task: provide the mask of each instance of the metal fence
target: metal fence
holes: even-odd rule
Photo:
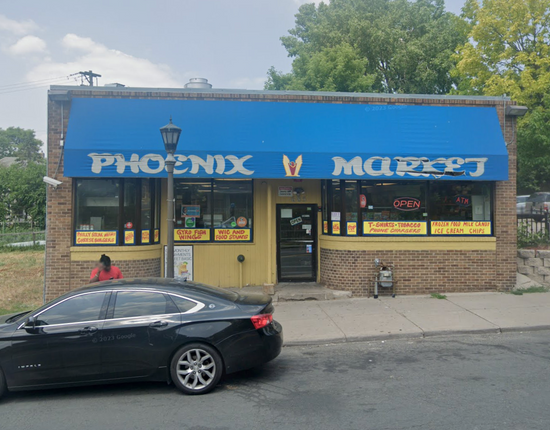
[[[550,244],[550,218],[547,210],[541,213],[517,214],[518,240],[518,247],[544,245]]]

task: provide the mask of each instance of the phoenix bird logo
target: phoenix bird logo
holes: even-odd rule
[[[298,156],[296,160],[294,161],[290,161],[288,157],[285,155],[283,155],[283,163],[285,170],[286,174],[285,176],[295,177],[299,177],[299,172],[302,165],[302,155]]]

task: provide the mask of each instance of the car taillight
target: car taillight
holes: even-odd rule
[[[548,204],[544,204],[544,211],[548,211],[549,209],[549,208]]]
[[[256,330],[264,327],[268,325],[273,321],[273,317],[272,314],[260,314],[251,317],[251,320]]]

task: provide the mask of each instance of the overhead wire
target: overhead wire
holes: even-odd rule
[[[25,87],[5,88],[0,88],[0,94],[5,94],[23,91],[38,89],[50,86],[56,84],[61,84],[66,81],[69,80],[68,77],[63,77],[63,78],[42,83],[33,84]],[[75,82],[79,82],[75,79],[74,80]]]

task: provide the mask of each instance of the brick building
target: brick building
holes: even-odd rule
[[[166,235],[166,188],[165,153],[159,130],[171,118],[183,130],[175,157],[176,275],[222,287],[271,284],[284,281],[317,281],[331,288],[353,291],[354,295],[372,295],[375,258],[394,265],[398,294],[441,292],[510,290],[516,282],[516,157],[514,103],[504,97],[419,96],[372,94],[220,90],[208,88],[165,89],[52,86],[48,98],[48,175],[62,182],[57,188],[48,188],[46,267],[46,294],[47,300],[86,283],[98,257],[106,252],[127,277],[163,276]]]

